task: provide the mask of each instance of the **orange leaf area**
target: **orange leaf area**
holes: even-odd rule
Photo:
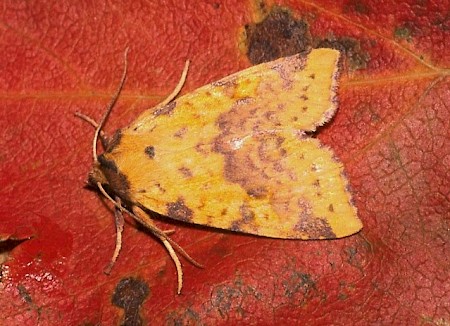
[[[449,5],[445,2],[345,1],[286,1],[248,2],[232,1],[125,2],[89,4],[61,1],[53,3],[6,1],[1,8],[0,121],[0,172],[2,205],[0,209],[0,318],[6,325],[105,324],[233,324],[239,322],[247,324],[449,324],[450,281],[448,259],[450,239],[448,231],[450,150],[449,144],[450,54],[445,45],[450,44]],[[99,120],[117,85],[122,71],[123,50],[130,46],[128,80],[105,130],[109,133],[132,122],[140,113],[164,99],[176,84],[186,59],[192,62],[183,93],[250,66],[252,62],[316,47],[337,47],[342,55],[338,110],[333,119],[316,134],[320,141],[330,147],[343,164],[364,229],[354,236],[332,241],[304,241],[271,239],[178,223],[162,218],[155,222],[161,229],[174,229],[173,239],[206,268],[199,269],[183,261],[184,283],[183,293],[177,296],[175,267],[161,244],[129,219],[125,226],[122,251],[109,277],[102,272],[112,256],[115,241],[114,216],[109,204],[84,187],[92,161],[91,144],[93,129],[73,116],[78,110]]]

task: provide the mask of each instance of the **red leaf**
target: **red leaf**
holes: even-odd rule
[[[1,206],[0,247],[2,266],[0,316],[8,325],[114,324],[139,318],[146,323],[193,323],[216,324],[234,323],[351,324],[445,324],[449,322],[450,284],[448,258],[450,240],[448,231],[450,150],[449,142],[450,53],[446,48],[450,43],[449,6],[447,2],[344,1],[280,2],[300,22],[306,23],[305,39],[310,45],[339,47],[344,55],[339,112],[319,136],[343,160],[364,227],[362,233],[337,241],[292,241],[268,239],[160,221],[160,227],[177,229],[173,238],[206,267],[200,270],[184,262],[184,287],[181,296],[176,295],[176,271],[170,259],[160,244],[132,223],[126,224],[122,251],[110,277],[102,273],[113,252],[115,232],[112,213],[96,194],[83,188],[91,162],[92,129],[73,115],[77,110],[99,119],[119,82],[124,48],[130,47],[127,84],[106,128],[109,133],[131,121],[139,113],[163,99],[176,84],[186,58],[192,61],[185,92],[251,65],[244,54],[244,28],[273,7],[251,7],[249,2],[126,2],[89,4],[58,1],[53,3],[9,1],[4,3],[1,10],[0,120]]]

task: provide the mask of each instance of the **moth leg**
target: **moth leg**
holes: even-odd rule
[[[166,237],[167,241],[174,247],[175,247],[176,251],[177,251],[186,259],[192,264],[195,266],[199,268],[203,268],[204,266],[199,263],[192,258],[184,249],[171,239],[168,237]]]
[[[134,218],[145,227],[161,240],[164,245],[168,251],[170,255],[176,266],[178,278],[178,295],[181,291],[182,285],[182,269],[181,264],[173,248],[174,247],[180,253],[190,262],[197,267],[202,268],[203,266],[197,262],[184,251],[177,243],[172,240],[161,230],[155,226],[152,220],[148,214],[144,212],[141,208],[137,206],[133,206],[131,211],[123,207],[121,204],[120,198],[113,199],[105,190],[100,182],[97,183],[98,188],[103,195],[110,201],[114,204],[115,208],[121,212],[121,213],[125,212]]]
[[[178,280],[178,289],[177,293],[180,294],[182,287],[182,277],[183,275],[181,263],[174,249],[173,250],[174,246],[176,250],[191,263],[196,266],[201,268],[202,266],[191,257],[175,242],[168,237],[165,232],[156,227],[151,218],[151,217],[140,208],[136,206],[133,207],[133,212],[138,219],[138,221],[152,231],[155,236],[159,238],[167,250],[176,267]]]
[[[99,127],[98,126],[98,123],[92,118],[84,114],[79,112],[75,112],[74,115],[79,118],[90,124],[95,128]]]
[[[175,230],[173,229],[169,229],[171,230],[163,230],[162,232],[166,235],[171,235],[175,233]]]
[[[140,219],[138,220],[150,229],[152,231],[155,229],[161,232],[153,232],[155,236],[157,236],[166,248],[171,258],[175,264],[177,272],[178,286],[177,293],[180,294],[182,288],[183,280],[183,273],[181,263],[173,248],[170,243],[167,239],[163,232],[158,229],[150,218],[143,210],[138,207],[133,207],[133,213],[137,215]]]
[[[168,95],[166,99],[159,104],[161,107],[166,105],[170,102],[178,95],[185,83],[190,62],[189,60],[186,60],[185,65],[183,70],[179,81],[172,93]]]
[[[116,238],[115,249],[112,257],[110,263],[105,267],[104,271],[105,274],[109,275],[117,259],[122,246],[122,236],[124,225],[124,219],[121,208],[115,207],[115,215],[114,213],[115,218],[116,234]],[[121,200],[118,196],[115,199],[118,205],[121,206]]]
[[[91,125],[96,129],[98,127],[98,123],[93,119],[90,117],[79,112],[75,112],[74,115],[79,118],[83,120]],[[99,135],[101,143],[103,148],[106,149],[109,143],[109,137],[101,130]]]
[[[192,258],[185,250],[174,241],[167,236],[167,233],[173,233],[176,231],[172,230],[162,231],[156,226],[150,216],[139,207],[135,206],[133,208],[133,213],[138,214],[138,221],[146,227],[151,231],[159,238],[163,237],[186,259],[192,264],[197,267],[203,268],[203,266]]]
[[[165,239],[164,238],[160,238],[163,244],[166,248],[170,256],[174,262],[176,267],[177,273],[177,279],[178,283],[177,294],[180,294],[181,292],[183,281],[183,273],[181,263],[173,248],[169,242]]]

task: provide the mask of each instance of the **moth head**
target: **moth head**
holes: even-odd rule
[[[116,163],[112,160],[105,157],[105,155],[99,155],[97,161],[95,161],[93,166],[88,176],[88,184],[94,188],[100,188],[99,183],[105,190],[105,191],[112,195],[112,197],[118,196],[125,201],[130,201],[129,183],[126,177],[117,167]]]
[[[101,165],[97,162],[95,162],[93,166],[88,175],[87,185],[92,188],[98,188],[98,183],[105,186],[109,185],[108,181],[105,175],[102,170]]]

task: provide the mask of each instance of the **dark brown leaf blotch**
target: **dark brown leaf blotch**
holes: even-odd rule
[[[124,309],[124,316],[121,325],[143,325],[143,322],[139,314],[140,307],[145,299],[149,294],[150,290],[147,284],[140,280],[131,277],[122,279],[117,285],[114,292],[112,299],[112,303],[117,306]]]
[[[252,64],[257,64],[273,60],[282,57],[296,54],[297,53],[306,52],[311,46],[311,38],[306,21],[294,19],[288,10],[275,6],[263,21],[259,23],[246,25],[245,29],[247,40],[247,55]]]

